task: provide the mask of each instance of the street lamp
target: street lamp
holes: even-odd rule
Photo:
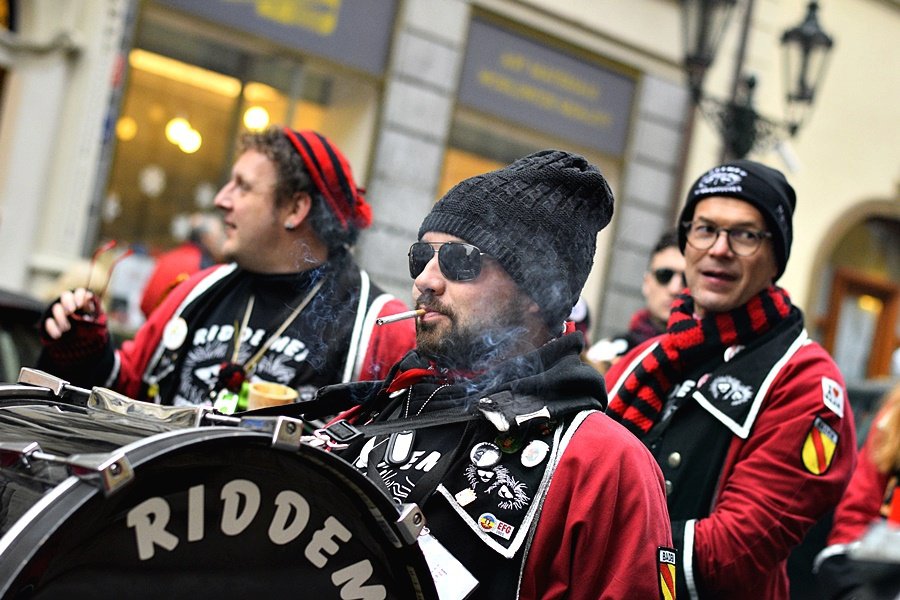
[[[690,90],[695,102],[699,102],[702,97],[703,80],[716,55],[718,47],[730,20],[732,11],[738,0],[682,0],[682,23],[683,43],[685,51],[685,67],[688,74]]]
[[[787,122],[789,133],[794,136],[810,112],[815,97],[815,93],[822,81],[833,44],[833,39],[822,30],[817,18],[818,2],[813,1],[808,4],[807,15],[801,24],[782,33],[781,42],[784,54],[785,89],[791,90],[787,93]]]
[[[806,15],[802,23],[784,32],[780,40],[783,49],[786,98],[786,118],[784,122],[777,122],[759,115],[754,108],[753,96],[757,79],[742,73],[753,8],[755,0],[746,0],[746,4],[730,100],[722,101],[703,94],[703,80],[717,53],[718,46],[731,18],[737,0],[682,0],[682,21],[684,34],[685,68],[693,101],[700,111],[716,125],[722,135],[725,157],[741,158],[778,136],[780,130],[794,137],[808,115],[825,72],[828,56],[833,45],[833,39],[822,30],[817,18],[818,1],[809,2]]]

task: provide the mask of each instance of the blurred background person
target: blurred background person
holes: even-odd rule
[[[223,261],[222,247],[225,241],[225,229],[220,215],[198,212],[187,217],[187,230],[186,239],[177,247],[159,255],[152,272],[145,285],[139,307],[146,318],[150,314],[173,288],[194,273]]]
[[[857,465],[849,485],[836,509],[827,547],[819,553],[815,563],[815,569],[823,596],[830,600],[869,597],[859,595],[864,581],[858,568],[849,560],[848,552],[875,522],[886,519],[894,523],[900,533],[900,493],[897,489],[900,472],[900,384],[896,384],[886,395],[857,459]],[[900,564],[898,567],[894,578],[900,581]]]
[[[586,354],[587,361],[603,373],[621,356],[640,343],[665,332],[671,305],[675,298],[686,286],[684,277],[685,261],[678,246],[677,234],[675,230],[670,230],[663,233],[652,250],[647,270],[644,275],[641,290],[646,303],[644,307],[635,312],[630,319],[628,331],[609,338],[605,338],[590,346]]]

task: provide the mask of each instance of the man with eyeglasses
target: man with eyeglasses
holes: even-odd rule
[[[586,359],[602,373],[606,372],[613,363],[635,346],[649,339],[665,332],[670,312],[670,308],[677,295],[687,286],[684,277],[684,258],[679,248],[677,233],[674,229],[663,233],[652,250],[647,270],[644,274],[641,290],[646,304],[632,315],[627,332],[599,341],[588,349],[585,355]]]
[[[606,373],[611,399],[608,413],[636,434],[654,454],[666,480],[668,506],[678,555],[678,598],[789,599],[786,558],[814,523],[838,503],[855,464],[855,429],[843,379],[831,357],[805,334],[802,314],[784,290],[774,284],[785,270],[791,247],[795,192],[780,172],[753,161],[739,160],[712,168],[692,185],[680,217],[679,244],[685,256],[688,292],[677,297],[666,333],[635,348]]]
[[[563,326],[591,270],[598,232],[610,222],[614,200],[603,175],[580,155],[548,150],[532,154],[500,170],[467,179],[448,192],[425,218],[408,256],[415,306],[423,311],[417,321],[417,346],[394,367],[379,388],[354,383],[322,389],[318,399],[327,407],[339,402],[356,406],[343,415],[363,431],[341,454],[378,484],[398,503],[415,502],[424,509],[429,534],[419,539],[444,597],[464,597],[478,581],[474,597],[495,599],[564,597],[572,600],[604,598],[658,598],[674,589],[674,560],[661,475],[649,452],[636,438],[602,412],[607,401],[601,376],[579,359],[584,337]],[[437,543],[450,552],[443,558],[433,549]]]

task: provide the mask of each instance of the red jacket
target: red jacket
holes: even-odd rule
[[[661,472],[646,448],[623,427],[601,414],[595,413],[587,418],[576,431],[561,457],[542,507],[534,538],[523,571],[519,598],[540,600],[661,599],[661,569],[658,548],[672,546]]]
[[[350,398],[360,406],[341,416],[363,426],[364,438],[353,442],[340,454],[378,483],[395,502],[419,501],[431,535],[480,582],[472,598],[553,600],[646,599],[672,598],[662,592],[663,581],[673,590],[674,554],[661,472],[647,448],[624,427],[596,409],[605,406],[605,395],[599,374],[580,360],[581,336],[564,335],[511,362],[516,369],[500,363],[478,377],[449,382],[427,374],[428,359],[414,351],[387,377],[392,383],[379,392],[362,384],[328,387],[318,395],[325,404],[338,404]],[[419,428],[415,437],[415,451],[401,467],[386,460],[387,435],[368,436],[364,425],[403,422],[409,404],[421,405],[423,418],[449,419],[447,411],[462,409],[478,397],[479,417],[469,422]],[[526,437],[543,442],[545,453],[529,464],[524,457],[532,443],[505,449],[497,462],[472,471],[471,451],[486,442],[497,443],[505,431],[523,443]],[[535,425],[547,419],[547,431]],[[484,527],[485,518],[496,527]]]
[[[679,577],[694,581],[694,588],[707,590],[709,597],[752,600],[790,597],[786,561],[791,551],[818,520],[838,503],[854,469],[856,458],[855,428],[842,377],[836,365],[823,348],[814,342],[798,340],[799,347],[786,361],[773,369],[771,381],[746,439],[733,435],[720,471],[715,495],[708,516],[684,523],[684,544],[679,557]],[[814,430],[817,418],[837,437],[833,453],[822,474],[813,474],[804,463],[803,452],[818,434]],[[655,341],[651,340],[639,346],[614,365],[605,376],[609,390],[636,366],[635,359]],[[833,392],[840,401],[826,401],[826,390]],[[704,436],[703,431],[690,431],[681,435]],[[676,540],[682,536],[673,531]]]
[[[874,462],[872,453],[878,442],[884,421],[890,412],[885,406],[874,419],[867,439],[858,456],[858,462],[849,485],[835,512],[832,529],[828,538],[828,545],[845,544],[859,540],[874,520],[878,520],[891,474],[879,471]]]

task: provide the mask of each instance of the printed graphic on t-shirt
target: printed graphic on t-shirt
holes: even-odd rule
[[[233,325],[215,325],[199,328],[189,341],[181,367],[181,374],[174,404],[207,404],[211,402],[210,391],[216,384],[222,363],[232,360],[234,329]],[[252,381],[261,380],[289,385],[297,378],[298,372],[309,356],[309,350],[304,342],[286,333],[275,340],[257,363],[249,378]],[[267,339],[265,329],[249,328],[242,335],[241,348],[235,363],[244,365]]]

